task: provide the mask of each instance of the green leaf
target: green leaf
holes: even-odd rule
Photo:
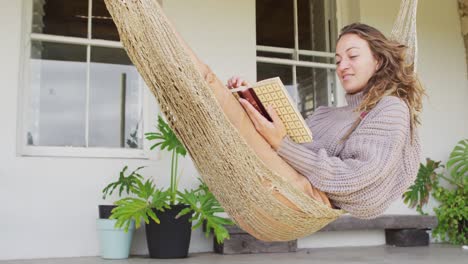
[[[112,195],[113,191],[117,189],[118,189],[119,193],[120,198],[121,197],[123,192],[125,191],[128,195],[132,193],[136,187],[143,179],[143,177],[139,174],[136,172],[145,167],[139,167],[133,171],[127,176],[125,174],[129,166],[125,166],[119,173],[119,177],[117,181],[111,183],[104,188],[102,192],[103,194],[103,199],[106,199],[107,196]]]
[[[412,208],[416,207],[418,212],[422,214],[425,214],[422,209],[425,204],[427,204],[429,198],[430,192],[437,185],[437,181],[436,179],[437,175],[436,171],[441,167],[440,162],[436,162],[428,158],[425,165],[421,164],[416,178],[414,184],[408,188],[408,189],[403,195],[403,200],[405,204]]]
[[[458,184],[462,183],[468,176],[468,138],[463,140],[459,141],[451,153],[449,159],[447,163],[447,167],[453,180]]]
[[[148,213],[149,217],[155,221],[155,222],[159,224],[160,222],[159,218],[157,216],[153,210],[150,210],[146,213]]]
[[[118,206],[113,209],[110,219],[117,219],[116,227],[124,227],[127,232],[132,219],[135,220],[136,228],[140,228],[140,221],[145,220],[145,216],[149,208],[145,200],[137,198],[124,198],[114,203]]]
[[[159,146],[162,151],[167,148],[169,152],[170,150],[176,149],[177,154],[184,156],[186,155],[186,150],[183,144],[179,140],[173,131],[159,114],[158,119],[157,132],[153,132],[145,133],[146,140],[154,140],[158,141],[150,148],[153,149]]]
[[[189,206],[188,208],[185,208],[178,213],[177,216],[178,217],[180,217],[189,213],[193,211],[192,210]]]
[[[215,215],[216,213],[225,212],[214,196],[208,189],[206,185],[202,182],[196,190],[190,191],[178,192],[182,202],[190,206],[190,207],[194,212],[192,220],[198,222],[192,226],[192,230],[200,227],[205,220],[206,224],[206,231],[205,235],[208,236],[212,230],[218,242],[221,243],[230,236],[227,229],[223,226],[235,224],[229,219]]]
[[[165,208],[170,208],[168,203],[170,198],[169,193],[156,188],[152,180],[148,178],[145,182],[137,181],[135,186],[132,187],[133,193],[138,197],[131,197],[123,198],[115,202],[117,206],[112,212],[111,219],[117,219],[116,227],[124,227],[127,231],[132,219],[135,220],[136,228],[140,228],[142,220],[143,221],[148,224],[151,220],[159,223],[160,221],[155,211],[164,211]],[[142,176],[134,176],[138,178]]]

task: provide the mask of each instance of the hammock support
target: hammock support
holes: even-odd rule
[[[245,112],[238,102],[207,65],[198,59],[173,28],[157,2],[153,0],[104,0],[118,29],[121,40],[130,58],[155,96],[170,126],[187,149],[200,175],[228,214],[240,227],[258,239],[266,241],[287,241],[306,236],[317,231],[344,213],[342,210],[332,209],[327,197],[313,188],[305,177],[301,175],[280,158],[277,154],[256,130]]]

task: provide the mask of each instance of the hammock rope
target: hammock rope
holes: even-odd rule
[[[203,64],[183,41],[168,20],[157,2],[153,0],[104,0],[119,32],[123,45],[129,56],[155,97],[170,126],[187,149],[200,175],[228,214],[240,227],[258,239],[266,241],[287,241],[306,236],[317,231],[344,213],[344,211],[331,208],[328,199],[314,192],[306,179],[281,159],[265,140],[258,134],[250,120],[237,101],[220,80]],[[407,3],[414,0],[402,0]]]
[[[409,64],[414,63],[414,73],[417,69],[417,57],[418,53],[417,44],[417,30],[416,25],[418,0],[401,0],[400,8],[392,30],[390,38],[408,47],[406,55],[406,63]]]

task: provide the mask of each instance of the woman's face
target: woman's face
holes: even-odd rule
[[[336,63],[337,67],[336,72],[343,87],[347,93],[351,94],[359,92],[362,90],[376,71],[378,67],[378,62],[372,53],[368,44],[366,41],[355,34],[346,34],[341,37],[336,46]]]

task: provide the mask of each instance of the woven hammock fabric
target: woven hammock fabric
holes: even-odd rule
[[[400,6],[399,12],[394,24],[393,27],[390,38],[408,47],[406,57],[406,62],[410,64],[414,63],[414,70],[416,73],[417,67],[417,56],[418,52],[417,47],[417,30],[416,25],[418,0],[402,0]]]
[[[243,229],[258,239],[266,241],[287,241],[306,236],[320,229],[345,212],[332,209],[327,198],[315,193],[308,182],[276,154],[269,145],[257,132],[244,111],[235,98],[215,75],[196,56],[178,35],[155,0],[104,0],[117,27],[123,44],[130,58],[155,96],[170,126],[187,149],[200,175],[228,214]]]

